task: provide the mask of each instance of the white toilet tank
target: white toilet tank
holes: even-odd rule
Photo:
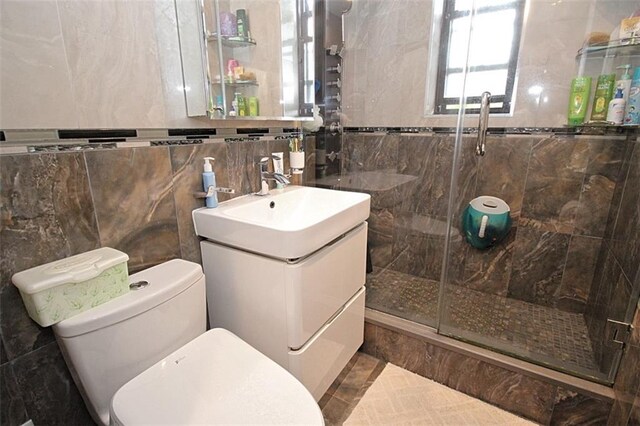
[[[53,330],[67,364],[93,418],[99,424],[109,425],[109,410],[111,399],[117,390],[130,380],[160,360],[206,331],[206,300],[204,276],[200,265],[182,260],[172,260],[133,275],[129,277],[131,283],[146,281],[147,285],[54,325]]]

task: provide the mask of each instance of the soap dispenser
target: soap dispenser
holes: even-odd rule
[[[610,123],[616,125],[622,125],[623,123],[625,112],[625,101],[623,97],[623,88],[619,87],[616,91],[615,97],[609,102],[608,112],[606,120]]]
[[[209,189],[212,188],[211,195],[207,195],[205,198],[207,208],[214,208],[218,206],[217,193],[215,189],[216,187],[216,181],[215,174],[211,163],[216,159],[212,157],[204,157],[204,171],[202,175],[203,181],[203,188],[205,193],[209,193]]]

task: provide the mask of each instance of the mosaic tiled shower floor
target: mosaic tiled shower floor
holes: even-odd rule
[[[448,287],[446,295],[448,309],[445,318],[445,323],[465,331],[501,341],[518,352],[541,355],[556,360],[560,360],[569,368],[595,370],[596,366],[584,318],[581,314],[570,313],[513,299],[493,295],[453,285]],[[425,324],[435,324],[438,294],[438,282],[386,269],[377,269],[372,273],[367,275],[367,290],[366,303],[367,307],[403,317],[410,320]]]

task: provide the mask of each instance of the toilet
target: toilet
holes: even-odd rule
[[[169,424],[173,425],[204,424],[299,424],[324,425],[322,414],[310,392],[291,374],[229,331],[222,329],[206,330],[205,280],[200,265],[182,260],[172,260],[130,276],[131,292],[53,325],[53,330],[66,362],[94,421],[103,425]]]

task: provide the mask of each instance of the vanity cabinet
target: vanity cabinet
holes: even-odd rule
[[[289,371],[303,383],[318,401],[363,342],[367,223],[363,222],[333,242],[293,263],[236,249],[210,241],[201,242],[203,264],[207,282],[207,298],[211,327],[222,327],[231,331]]]

